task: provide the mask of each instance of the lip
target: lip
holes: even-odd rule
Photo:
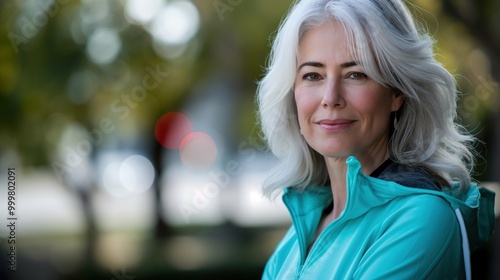
[[[322,128],[328,131],[339,131],[347,128],[352,125],[355,121],[356,120],[344,119],[324,119],[317,122],[315,123],[317,124]]]

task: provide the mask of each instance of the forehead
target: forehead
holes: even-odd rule
[[[353,45],[349,43],[348,37],[344,28],[341,24],[336,21],[327,21],[306,31],[300,39],[297,59],[300,61],[306,59],[310,59],[314,58],[321,59],[329,59],[352,57]]]

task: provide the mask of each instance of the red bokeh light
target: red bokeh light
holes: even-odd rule
[[[172,112],[164,114],[156,123],[155,128],[155,136],[158,142],[164,147],[168,149],[175,150],[179,149],[182,139],[192,132],[193,128],[192,124],[188,117],[181,113],[177,112]]]

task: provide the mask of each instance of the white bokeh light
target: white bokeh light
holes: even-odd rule
[[[200,19],[198,11],[195,5],[189,1],[176,1],[164,6],[158,13],[154,19],[150,30],[155,40],[168,45],[179,45],[187,43],[198,31]]]
[[[125,189],[121,182],[119,174],[120,174],[120,170],[122,163],[118,161],[114,161],[107,165],[103,173],[102,179],[102,183],[106,191],[110,194],[114,196],[120,197],[129,194],[129,190]]]
[[[118,55],[121,49],[121,41],[119,36],[115,30],[110,28],[104,28],[102,27],[97,29],[90,35],[87,46],[87,54],[91,60],[95,63],[100,64],[108,64],[114,61]]]
[[[164,0],[127,0],[125,8],[125,14],[128,20],[134,23],[141,24],[146,24],[150,22],[157,14],[162,8],[164,4]]]
[[[135,193],[140,192],[144,192],[148,190],[152,185],[154,181],[155,177],[155,173],[154,168],[150,161],[146,158],[142,156],[138,155],[134,155],[129,157],[121,164],[119,174],[121,184],[128,190]]]
[[[163,43],[156,41],[153,42],[153,47],[156,53],[160,56],[166,59],[175,59],[181,57],[186,52],[187,48],[187,44],[175,45],[167,45]]]

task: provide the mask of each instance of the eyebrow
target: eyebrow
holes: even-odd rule
[[[297,72],[300,71],[301,68],[305,66],[309,66],[313,67],[324,68],[325,66],[325,65],[319,62],[316,62],[310,61],[304,63],[299,66]],[[355,61],[349,61],[351,62],[347,62],[340,64],[341,69],[342,68],[347,68],[352,67],[358,65]]]

